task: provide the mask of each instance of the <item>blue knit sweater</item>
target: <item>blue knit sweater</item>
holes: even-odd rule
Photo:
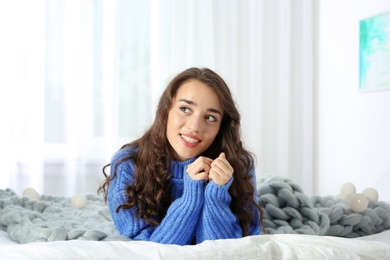
[[[242,237],[242,231],[237,217],[232,212],[229,207],[231,201],[231,197],[228,190],[233,180],[233,177],[225,186],[220,186],[212,181],[206,184],[202,181],[192,180],[186,172],[186,167],[196,159],[196,157],[183,162],[173,161],[170,166],[170,170],[172,174],[171,181],[171,192],[173,201],[168,210],[166,215],[158,226],[152,227],[142,219],[136,217],[135,212],[135,208],[127,210],[122,209],[117,213],[116,208],[127,201],[125,190],[129,183],[134,183],[134,165],[129,159],[118,164],[119,160],[126,156],[131,148],[126,148],[119,151],[115,154],[111,163],[111,175],[117,165],[117,171],[115,177],[111,180],[108,191],[108,204],[114,223],[120,234],[135,240],[141,240],[152,241],[167,244],[173,244],[184,245],[191,244],[194,240],[197,244],[207,240],[211,240],[229,238],[238,238]],[[250,235],[256,235],[260,233],[260,227],[259,222],[260,214],[256,209],[256,213],[251,224],[249,231]],[[255,182],[255,175],[252,171],[254,184]],[[255,193],[253,197],[257,200]]]

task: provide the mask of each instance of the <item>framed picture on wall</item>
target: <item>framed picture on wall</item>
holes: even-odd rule
[[[359,90],[371,90],[390,89],[390,12],[386,12],[360,21],[360,36],[359,59],[359,63],[360,69],[359,74]]]

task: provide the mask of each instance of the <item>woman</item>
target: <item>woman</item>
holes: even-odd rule
[[[260,218],[261,208],[257,203],[255,184],[255,174],[252,155],[242,145],[240,134],[240,116],[227,85],[222,78],[210,69],[190,68],[177,75],[166,88],[160,99],[154,122],[142,137],[122,147],[114,156],[110,164],[104,167],[111,166],[111,174],[98,190],[103,191],[116,227],[122,235],[137,240],[145,240],[168,244],[188,245],[200,243],[205,240],[236,238],[260,233]]]

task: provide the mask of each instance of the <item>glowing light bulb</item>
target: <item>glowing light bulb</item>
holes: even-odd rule
[[[370,200],[375,203],[379,202],[378,201],[379,196],[377,191],[373,188],[365,188],[367,189],[363,190],[362,194],[366,196]]]
[[[40,196],[38,192],[34,189],[30,187],[31,188],[27,188],[23,191],[22,196],[32,200],[39,200],[40,198]]]
[[[71,202],[73,206],[73,207],[78,208],[80,209],[85,207],[87,203],[87,197],[83,194],[77,194],[72,197]]]
[[[347,182],[349,183],[345,183],[341,186],[340,191],[341,193],[346,195],[348,198],[352,197],[350,196],[356,193],[356,188],[354,184]]]
[[[368,200],[366,196],[360,193],[356,193],[351,196],[349,202],[351,210],[358,213],[362,212],[367,209],[368,204]]]

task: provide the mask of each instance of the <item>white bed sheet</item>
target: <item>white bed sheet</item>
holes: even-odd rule
[[[166,245],[144,241],[94,241],[76,240],[49,242],[38,242],[26,244],[18,244],[10,240],[4,231],[0,231],[0,259],[119,259],[214,259],[286,259],[290,260],[297,259],[376,259],[381,260],[390,259],[390,230],[378,234],[354,239],[340,238],[336,237],[289,234],[267,235],[252,236],[239,239],[230,239],[211,241],[206,241],[201,244],[193,246]]]

